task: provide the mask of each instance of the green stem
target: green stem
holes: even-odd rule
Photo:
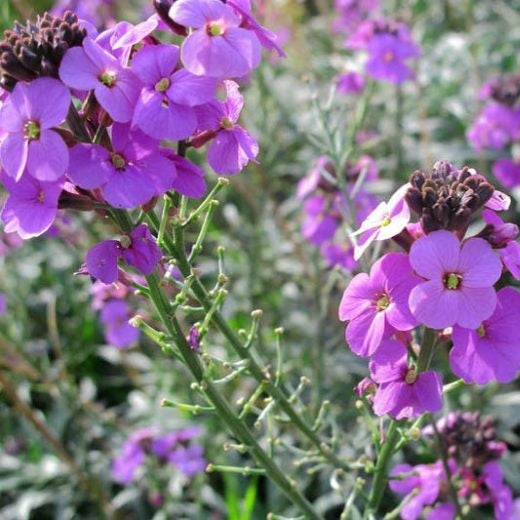
[[[189,345],[176,318],[172,316],[167,298],[159,285],[159,279],[155,273],[147,277],[151,298],[164,325],[171,336],[175,337],[177,345],[185,363],[209,401],[213,405],[219,416],[237,438],[244,444],[250,446],[250,452],[259,465],[264,468],[268,477],[275,483],[291,502],[298,506],[307,517],[318,520],[322,518],[296,487],[295,483],[288,480],[284,473],[262,448],[250,430],[236,415],[229,404],[211,381],[204,378],[204,370],[196,354]]]
[[[387,477],[389,463],[395,447],[399,438],[399,433],[397,428],[398,422],[395,420],[391,420],[383,445],[378,458],[374,472],[374,479],[369,499],[369,511],[377,511],[385,490],[388,478]]]
[[[427,370],[431,363],[434,352],[436,334],[434,330],[425,327],[423,338],[417,363],[417,370],[419,373]]]
[[[241,340],[233,331],[219,311],[215,310],[212,314],[211,322],[223,335],[238,355],[243,359],[247,360],[250,373],[260,384],[264,384],[266,390],[276,401],[279,406],[289,418],[294,426],[301,431],[333,466],[349,470],[348,465],[342,462],[320,438],[294,408],[288,400],[283,391],[273,381],[270,375],[261,368],[250,350],[244,347]],[[191,273],[191,266],[186,258],[183,231],[180,226],[174,226],[175,244],[171,244],[172,249],[167,252],[176,257],[178,267],[183,276],[187,278]],[[212,309],[212,301],[203,285],[195,275],[193,278],[192,291],[207,313]]]

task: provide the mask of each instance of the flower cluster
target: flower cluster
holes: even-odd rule
[[[297,198],[304,201],[303,208],[305,216],[302,225],[302,234],[304,238],[314,245],[319,247],[322,256],[330,267],[339,266],[348,271],[354,270],[357,264],[354,258],[354,252],[352,244],[344,230],[345,225],[358,226],[377,204],[377,199],[360,186],[359,179],[370,181],[376,180],[378,175],[377,165],[371,157],[366,155],[361,157],[356,164],[348,166],[344,174],[344,181],[347,186],[349,194],[348,198],[341,192],[339,180],[332,162],[325,156],[319,158],[306,177],[302,178],[298,185],[296,194]]]
[[[408,183],[398,190],[389,200],[376,207],[353,235],[358,237],[353,258],[361,256],[372,242],[393,239],[405,252],[388,252],[375,262],[368,274],[362,272],[353,278],[343,294],[339,309],[339,320],[348,321],[346,339],[352,351],[361,356],[370,357],[370,382],[364,381],[358,391],[376,387],[373,404],[376,415],[389,414],[397,419],[414,417],[426,411],[435,412],[442,408],[442,383],[440,374],[428,368],[437,344],[450,341],[450,366],[454,373],[468,383],[486,384],[492,381],[504,383],[513,380],[520,367],[520,292],[507,285],[509,276],[518,277],[520,258],[517,226],[503,222],[495,212],[508,208],[509,199],[475,171],[466,167],[457,170],[446,161],[437,162],[430,173],[415,172]],[[470,223],[484,207],[483,216],[486,224],[479,234],[466,236]],[[410,222],[413,214],[417,214],[418,222]]]
[[[502,150],[520,139],[520,74],[510,74],[493,79],[485,84],[480,91],[480,99],[485,100],[485,104],[467,132],[468,141],[478,151],[488,148],[496,150]],[[512,188],[520,186],[520,166],[518,157],[504,157],[495,161],[492,168],[493,174],[505,187]]]
[[[457,497],[458,506],[477,515],[476,510],[493,509],[496,520],[516,520],[520,512],[520,500],[514,501],[511,489],[504,482],[504,477],[498,461],[506,451],[506,445],[497,439],[494,420],[490,418],[482,418],[478,412],[454,412],[436,422],[435,430],[431,425],[422,431],[427,440],[436,433],[447,452],[447,468],[450,475],[446,475],[446,468],[441,460],[428,464],[415,465],[401,464],[393,468],[390,473],[396,480],[391,480],[390,487],[396,494],[408,496],[406,503],[399,514],[403,520],[416,520],[423,514],[429,520],[450,520],[455,519],[457,508],[449,491],[452,486]],[[434,439],[430,440],[434,450]]]
[[[123,445],[120,454],[114,460],[112,466],[112,477],[121,484],[128,485],[137,479],[139,469],[144,468],[147,464],[172,465],[186,477],[190,478],[205,470],[206,464],[203,453],[203,448],[200,444],[194,443],[193,439],[201,434],[201,430],[195,426],[162,435],[156,428],[147,428],[135,431]]]
[[[206,190],[202,169],[183,156],[186,149],[198,149],[208,143],[207,160],[217,174],[236,174],[257,157],[257,141],[238,123],[244,100],[237,82],[259,65],[262,47],[282,53],[274,36],[254,18],[249,0],[179,0],[154,2],[158,12],[137,26],[122,21],[101,33],[69,10],[59,17],[47,13],[25,26],[16,24],[0,44],[0,146],[1,180],[8,194],[0,217],[7,231],[28,238],[40,235],[51,228],[60,207],[113,215],[114,210],[142,207],[149,211],[159,196],[173,190],[188,197],[200,198]],[[121,240],[104,241],[90,250],[86,259],[87,269],[93,278],[112,284],[118,277],[117,261],[121,258],[144,274],[150,274],[162,255],[146,226],[139,226]],[[180,46],[159,41],[169,28],[182,37]],[[174,153],[175,141],[180,152]]]
[[[408,27],[403,23],[378,18],[376,12],[380,3],[376,0],[353,1],[349,0],[335,0],[337,18],[333,26],[334,30],[344,32],[347,36],[344,43],[346,48],[353,51],[362,50],[366,52],[368,57],[365,62],[364,68],[367,75],[374,79],[395,84],[399,84],[414,78],[414,74],[409,65],[409,60],[420,56],[420,49],[412,38]],[[344,73],[338,77],[338,91],[345,93],[357,93],[364,89],[364,78],[356,69],[354,64]]]

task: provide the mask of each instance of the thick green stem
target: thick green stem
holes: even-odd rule
[[[204,377],[204,371],[200,361],[186,340],[179,324],[175,317],[171,315],[170,306],[164,292],[160,289],[158,275],[154,274],[147,277],[151,298],[168,333],[175,338],[179,350],[187,366],[209,401],[214,407],[219,416],[229,428],[234,435],[244,444],[250,447],[249,451],[259,465],[265,469],[267,475],[280,489],[308,518],[319,520],[322,518],[296,487],[295,483],[290,481],[283,472],[258,443],[254,435],[244,423],[240,421],[231,407],[212,382]]]
[[[382,499],[388,478],[388,468],[391,457],[395,451],[395,448],[399,440],[399,433],[397,428],[398,422],[393,419],[390,424],[380,453],[377,461],[370,495],[368,512],[376,512]],[[417,371],[422,372],[428,370],[433,356],[436,336],[433,330],[425,328],[421,347],[417,364]]]

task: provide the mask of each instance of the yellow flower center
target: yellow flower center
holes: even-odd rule
[[[25,125],[24,129],[25,137],[29,140],[35,140],[39,138],[41,132],[39,124],[35,121],[28,121]]]
[[[156,83],[155,88],[156,91],[161,93],[166,91],[170,86],[170,79],[168,78],[162,78],[161,80]]]
[[[387,51],[383,56],[384,61],[389,62],[393,61],[394,59],[394,53],[390,51]]]
[[[116,169],[121,170],[126,166],[126,162],[124,158],[120,155],[115,153],[113,153],[111,157],[111,160],[113,165]]]
[[[378,311],[382,311],[386,309],[387,309],[390,304],[390,301],[387,294],[382,294],[376,302],[376,306]]]
[[[462,280],[461,276],[455,273],[448,273],[444,278],[444,284],[446,288],[450,290],[454,290],[458,288]]]
[[[207,34],[210,36],[219,36],[223,35],[224,31],[224,29],[217,23],[216,22],[208,24],[207,29]]]
[[[221,120],[220,124],[223,129],[229,129],[233,128],[234,124],[233,123],[229,117],[225,117]]]
[[[389,225],[391,222],[391,218],[388,216],[381,221],[380,225],[381,227],[385,227]]]
[[[481,336],[481,338],[485,337],[486,333],[486,331],[483,323],[481,323],[479,327],[478,327],[476,331],[480,338]]]
[[[418,376],[417,371],[415,368],[412,368],[408,370],[405,377],[405,382],[408,384],[412,384],[416,381]]]
[[[116,82],[116,75],[110,72],[106,71],[106,72],[102,73],[99,79],[103,85],[110,88],[114,86]]]

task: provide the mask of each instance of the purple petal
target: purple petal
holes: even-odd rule
[[[27,168],[29,173],[36,178],[42,181],[52,182],[57,180],[63,176],[69,165],[69,151],[61,136],[56,132],[52,130],[42,130],[39,138],[29,142],[27,162]]]
[[[173,73],[179,57],[179,47],[172,45],[148,45],[137,52],[133,58],[131,67],[136,76],[147,86],[155,87],[155,84],[163,78],[169,78]]]
[[[234,174],[240,172],[247,164],[250,160],[254,160],[258,152],[258,143],[253,137],[240,127],[236,127],[231,130],[224,130],[219,133],[211,144],[208,153],[208,162],[215,172],[222,174]]]
[[[25,106],[25,100],[22,99],[23,106],[16,105],[13,99],[14,92],[18,92],[20,87],[25,85],[21,83],[18,83],[10,98],[1,106],[0,113],[0,129],[10,133],[16,133],[14,132],[23,133],[25,125],[29,119],[28,115],[20,114],[19,108],[23,113],[28,111],[24,110]]]
[[[67,50],[61,63],[59,71],[60,79],[68,86],[75,89],[85,91],[94,89],[98,83],[98,77],[102,72],[102,66],[90,60],[82,47],[74,47]]]
[[[457,321],[459,317],[460,291],[445,289],[441,281],[436,280],[432,280],[427,282],[419,284],[412,289],[409,300],[409,306],[412,313],[418,321],[433,329],[442,329],[454,325]]]
[[[117,169],[102,189],[103,195],[106,201],[115,208],[126,209],[130,209],[147,202],[155,195],[155,187],[153,182],[147,181],[147,176],[143,171],[132,166],[127,166],[124,171],[118,171]]]
[[[110,284],[116,281],[118,277],[118,271],[117,262],[121,254],[121,250],[119,242],[112,240],[103,241],[89,249],[86,255],[86,263],[89,274],[94,278],[98,279],[106,284]]]
[[[170,18],[176,22],[187,27],[198,28],[202,27],[208,22],[222,19],[232,25],[238,26],[239,21],[233,11],[220,2],[213,0],[200,0],[196,1],[190,0],[177,0],[170,9],[169,14]]]
[[[446,272],[456,272],[458,265],[460,247],[460,243],[453,233],[444,230],[440,230],[423,237],[414,242],[410,251],[410,262],[416,273],[428,279],[441,279]]]
[[[71,102],[71,96],[68,88],[64,86],[62,82],[52,78],[40,78],[31,82],[26,92],[26,102],[29,107],[29,112],[31,119],[38,121],[42,129],[47,129],[61,124],[66,118]]]
[[[206,184],[204,180],[204,170],[195,165],[183,157],[175,156],[170,158],[175,164],[177,172],[177,176],[173,181],[172,188],[182,194],[188,197],[197,198],[203,196],[206,191]]]
[[[189,72],[185,69],[181,69],[174,74],[171,79],[172,83],[167,93],[169,98],[174,102],[183,105],[192,106],[196,106],[208,103],[214,99],[217,83],[216,79],[203,76],[197,76]]]
[[[140,89],[139,79],[129,70],[122,70],[117,73],[117,78],[115,83],[112,87],[108,87],[98,82],[95,88],[95,92],[96,98],[100,104],[107,112],[114,121],[121,122],[127,122],[131,120]]]
[[[100,145],[78,144],[69,150],[70,158],[70,162],[68,176],[73,183],[81,188],[89,190],[98,188],[107,181],[114,170],[109,162],[110,156],[109,151]]]
[[[460,253],[458,268],[456,271],[462,275],[462,287],[488,287],[494,284],[501,276],[502,268],[500,260],[494,252],[488,242],[479,238],[473,238],[465,242]]]
[[[28,154],[28,141],[24,138],[22,133],[10,133],[2,140],[0,147],[0,160],[7,175],[13,178],[17,181],[21,178],[26,167]]]
[[[342,321],[350,320],[356,317],[372,306],[377,292],[374,289],[369,277],[366,273],[359,273],[352,279],[343,294],[339,307],[339,319]]]
[[[459,307],[457,320],[454,323],[466,328],[477,328],[481,322],[490,317],[496,308],[497,297],[494,288],[489,287],[483,288],[463,288],[455,292],[459,295],[458,302]]]
[[[385,329],[385,313],[376,311],[375,309],[370,308],[349,322],[346,331],[346,339],[352,351],[358,355],[365,357],[373,355],[380,345],[384,337]]]

